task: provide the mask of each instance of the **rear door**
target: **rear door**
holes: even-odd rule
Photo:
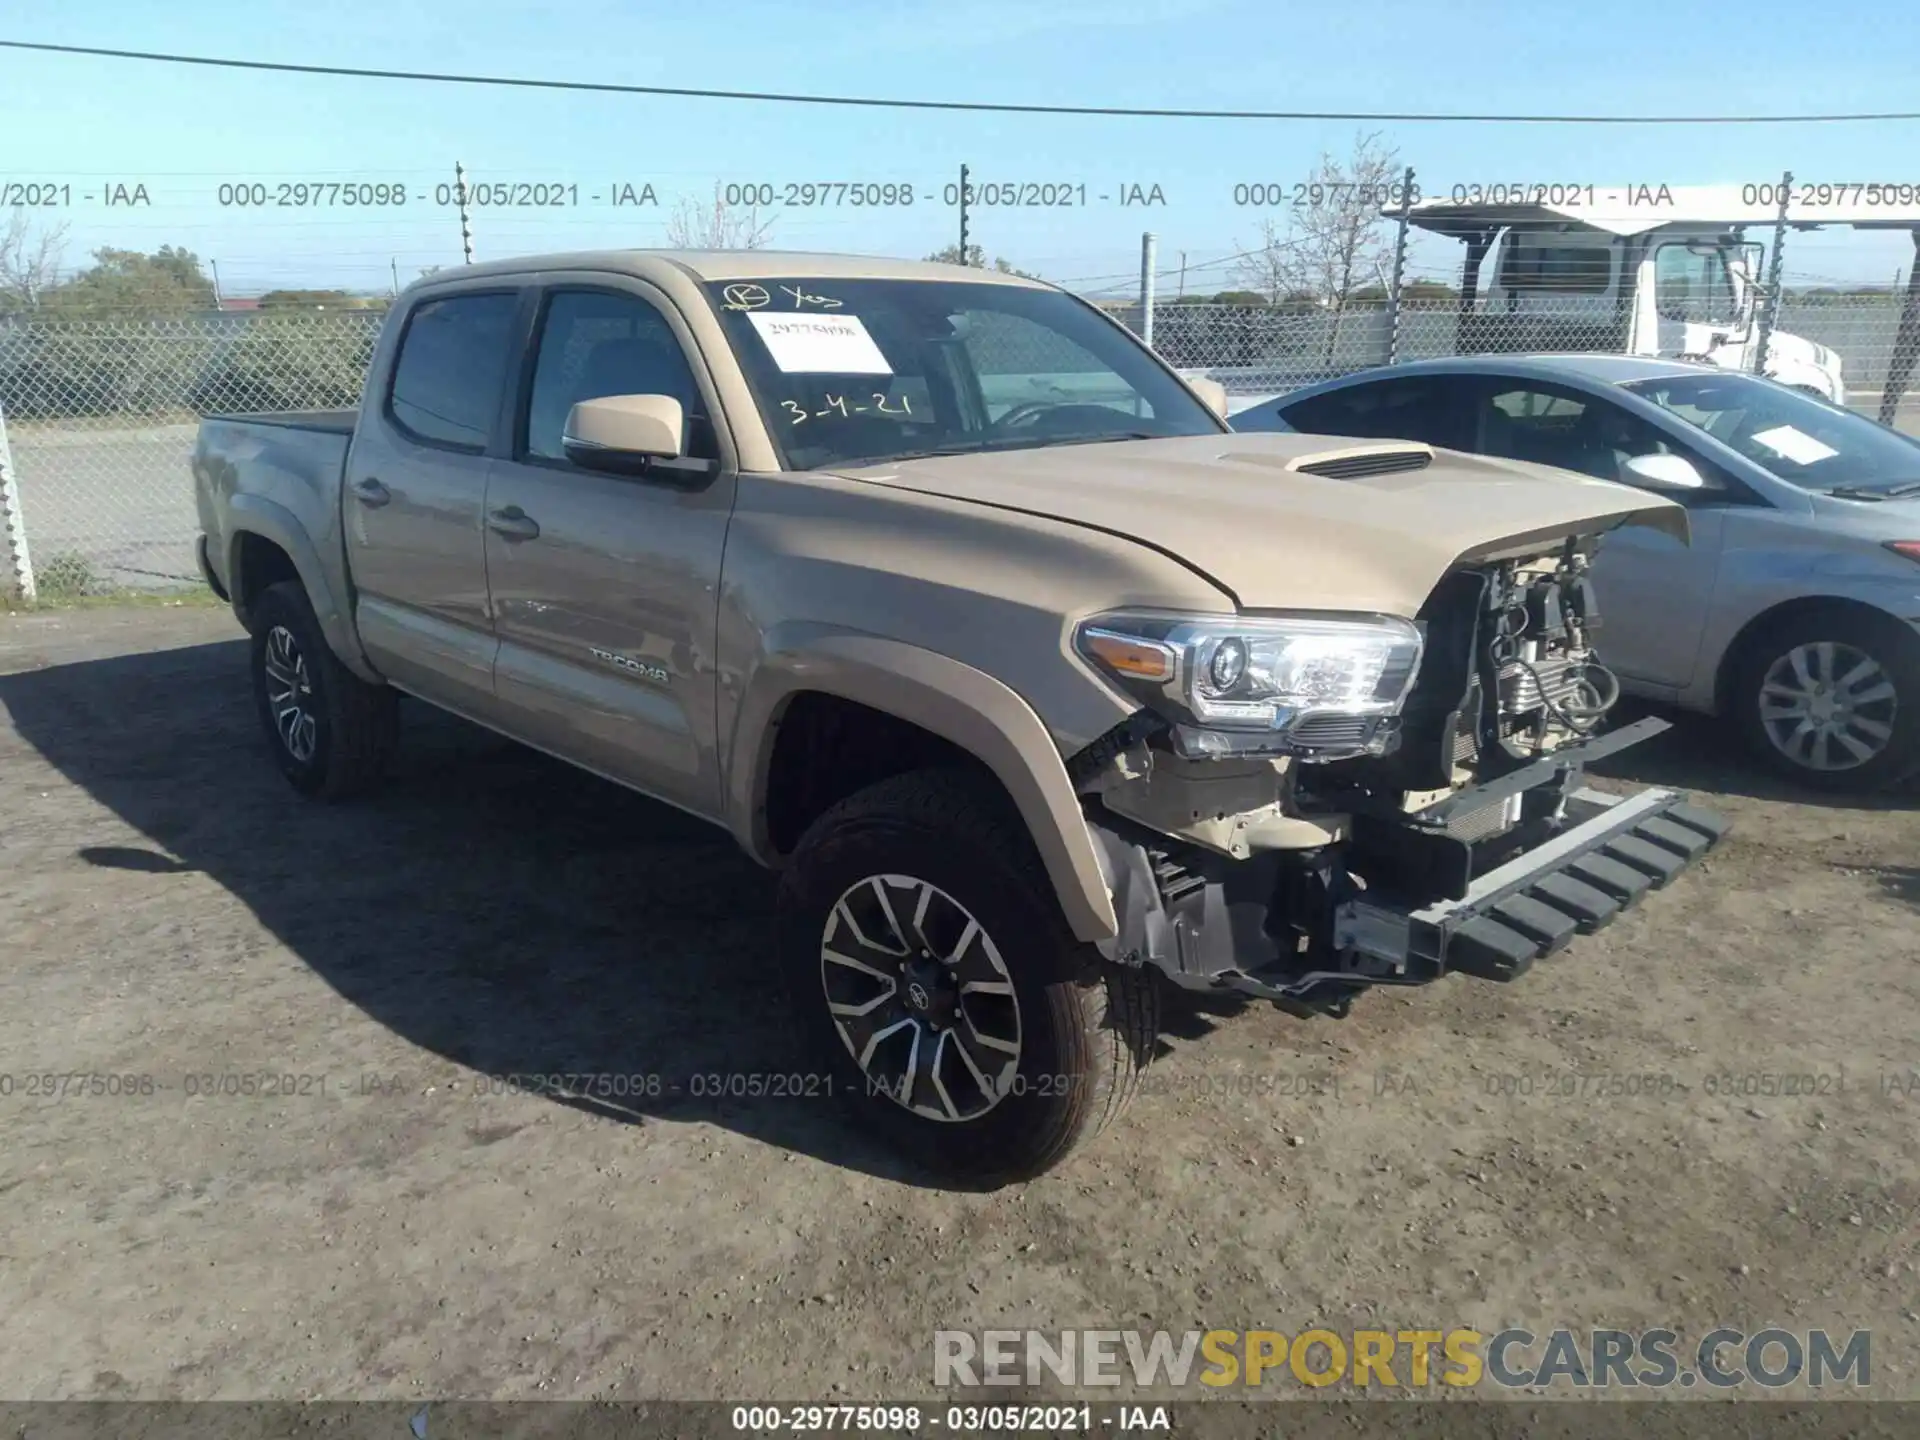
[[[558,279],[543,287],[508,453],[492,472],[486,500],[485,549],[499,646],[494,687],[515,734],[565,758],[710,818],[721,811],[715,736],[717,595],[724,542],[735,490],[731,450],[714,423],[714,392],[682,318],[664,295],[638,279],[608,276],[603,280]],[[687,416],[686,453],[721,462],[718,473],[693,488],[666,476],[615,476],[577,468],[563,454],[562,431],[571,407],[580,400],[608,395],[665,393],[680,399]]]
[[[453,708],[485,715],[491,695],[495,639],[488,603],[482,520],[488,474],[498,447],[523,326],[522,289],[496,283],[422,297],[402,319],[396,352],[380,393],[367,395],[347,460],[343,521],[360,639],[380,672],[405,688]]]
[[[1289,403],[1282,401],[1276,415],[1294,430],[1308,433],[1365,438],[1414,440],[1446,448],[1468,448],[1470,439],[1463,385],[1457,377],[1442,375],[1404,375],[1351,385]],[[1236,416],[1236,428],[1262,428],[1254,424],[1241,425]]]

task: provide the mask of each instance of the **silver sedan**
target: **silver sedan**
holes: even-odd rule
[[[1771,381],[1690,363],[1602,355],[1464,357],[1372,369],[1262,402],[1233,416],[1234,428],[1412,440],[1465,451],[1550,465],[1643,488],[1680,501],[1690,512],[1692,545],[1644,527],[1617,531],[1604,542],[1593,573],[1604,625],[1599,637],[1604,658],[1630,693],[1725,717],[1764,761],[1800,781],[1830,789],[1878,791],[1920,772],[1920,441]]]

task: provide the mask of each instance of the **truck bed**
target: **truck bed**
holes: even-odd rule
[[[203,561],[216,592],[231,593],[232,547],[236,516],[251,516],[251,528],[287,549],[303,538],[316,547],[306,564],[310,586],[344,582],[342,577],[320,573],[324,566],[339,567],[341,485],[358,412],[317,410],[205,416],[201,421],[191,463],[202,535]],[[297,524],[291,533],[281,534],[271,516],[290,517]]]

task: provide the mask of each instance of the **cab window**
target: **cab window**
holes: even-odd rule
[[[1280,406],[1277,414],[1293,429],[1310,433],[1368,438],[1413,440],[1449,448],[1462,448],[1468,440],[1457,381],[1440,377],[1405,377],[1346,387]]]
[[[1509,290],[1540,293],[1599,295],[1612,288],[1614,252],[1608,245],[1584,245],[1559,241],[1538,240],[1524,234],[1516,234],[1503,270],[1502,283]]]
[[[1735,293],[1724,253],[1718,248],[1672,242],[1658,247],[1655,260],[1655,278],[1658,314],[1665,320],[1698,323],[1727,323],[1737,318]]]
[[[687,357],[663,313],[638,296],[601,291],[561,291],[552,293],[543,318],[523,434],[522,454],[533,459],[564,461],[563,431],[572,407],[580,401],[614,395],[661,394],[680,400],[687,421],[682,444],[690,456],[717,458],[705,404]]]
[[[1492,381],[1474,407],[1477,440],[1474,449],[1486,455],[1553,466],[1609,481],[1635,483],[1625,467],[1629,459],[1652,454],[1683,454],[1700,469],[1710,488],[1718,489],[1715,470],[1671,442],[1658,427],[1602,398],[1548,386],[1508,381]]]
[[[386,407],[389,418],[409,437],[427,445],[479,453],[489,440],[514,346],[514,321],[520,298],[510,291],[458,295],[424,301],[409,316],[392,373]]]

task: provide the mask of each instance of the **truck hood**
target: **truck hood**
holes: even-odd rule
[[[1447,569],[1464,561],[1536,552],[1567,535],[1605,531],[1625,522],[1652,525],[1688,543],[1685,509],[1630,487],[1547,468],[1401,442],[1361,441],[1296,434],[1220,434],[919,458],[835,471],[849,479],[1074,523],[1131,539],[1173,556],[1229,593],[1241,608],[1358,611],[1413,616]]]

